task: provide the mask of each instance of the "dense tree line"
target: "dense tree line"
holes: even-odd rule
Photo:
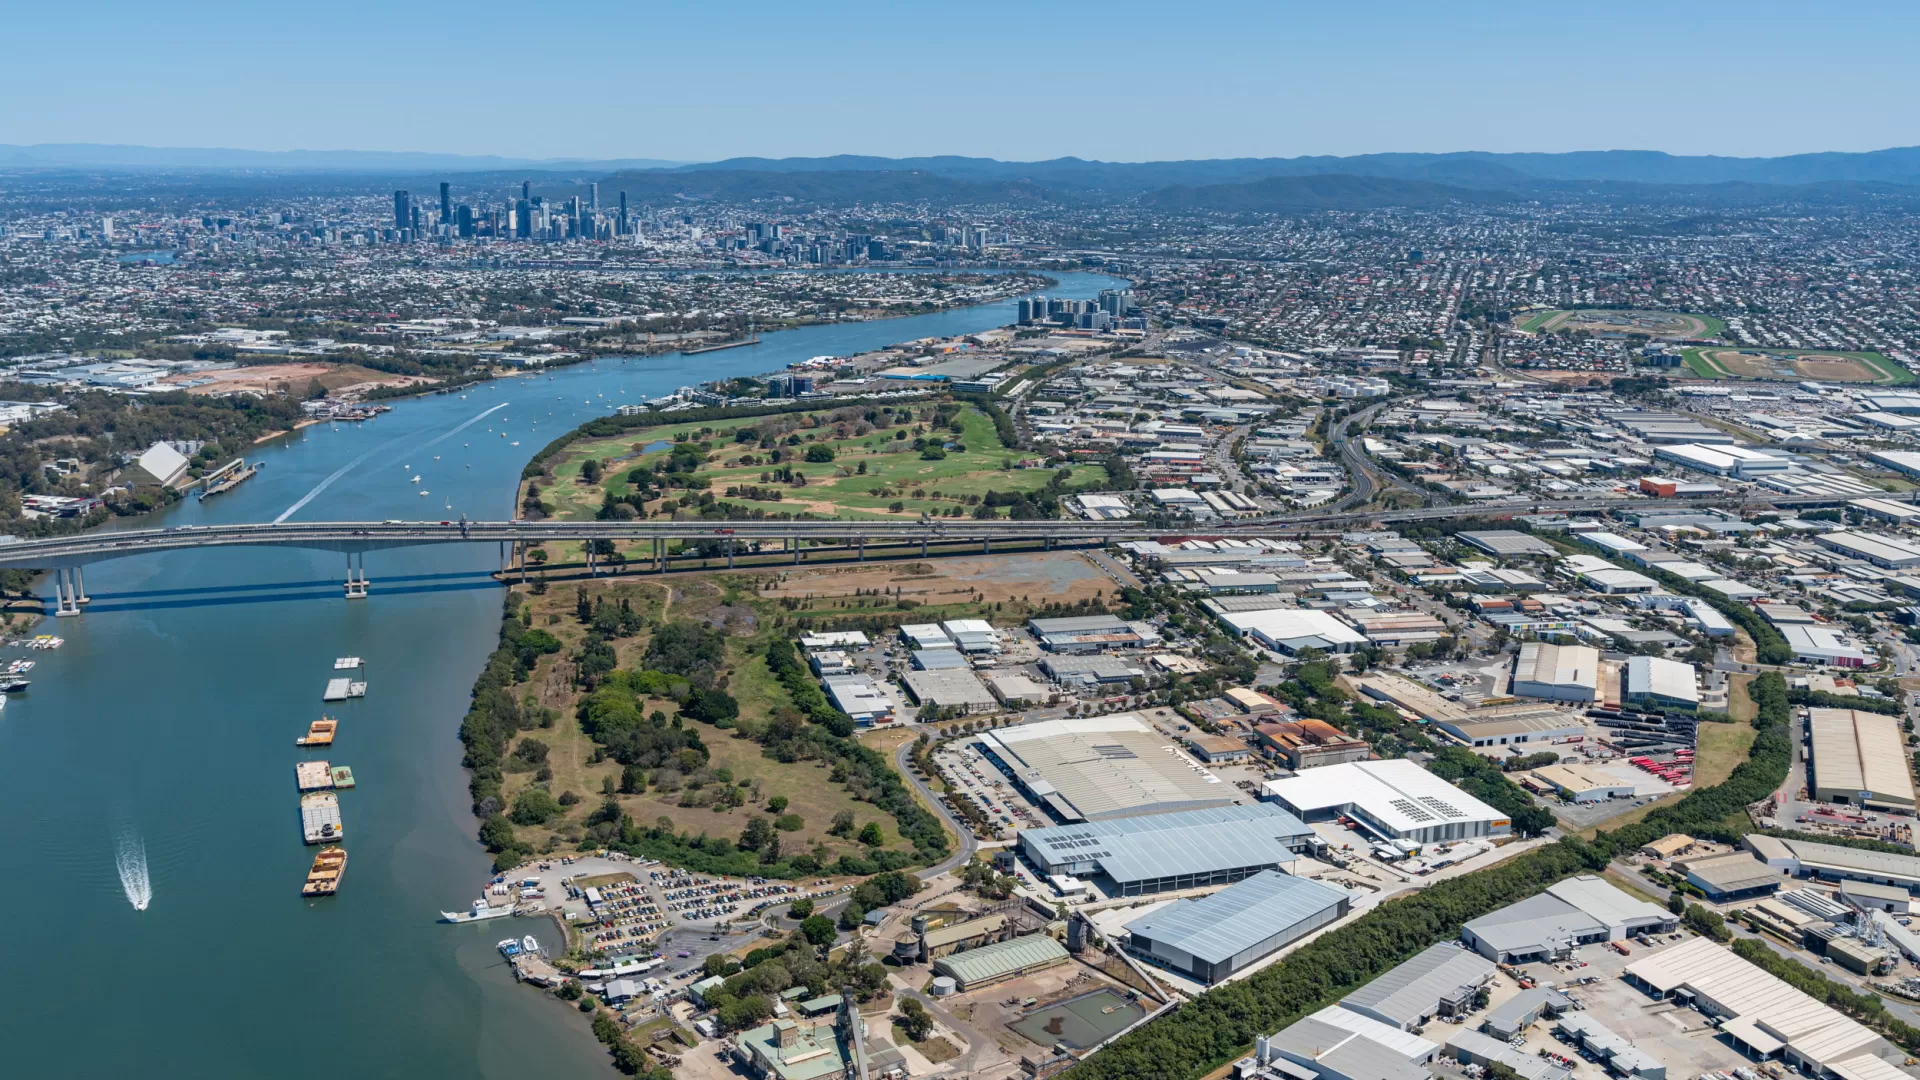
[[[1506,777],[1499,766],[1482,756],[1460,747],[1449,746],[1439,749],[1427,768],[1434,774],[1455,784],[1468,794],[1486,803],[1510,818],[1514,834],[1522,836],[1538,836],[1556,823],[1552,812],[1536,804],[1531,796]]]
[[[1823,708],[1837,708],[1861,710],[1880,714],[1898,716],[1904,713],[1903,707],[1896,701],[1890,699],[1843,695],[1822,691],[1795,688],[1788,691],[1789,704]]]
[[[463,765],[471,771],[470,791],[474,813],[483,819],[480,839],[496,856],[496,865],[503,868],[517,864],[531,852],[516,840],[505,812],[502,790],[507,746],[518,732],[539,726],[540,718],[531,710],[523,710],[511,687],[525,680],[539,656],[559,651],[560,643],[545,631],[529,629],[519,612],[519,598],[508,595],[497,648],[490,655],[474,685],[469,711],[462,722],[459,735],[464,748]]]

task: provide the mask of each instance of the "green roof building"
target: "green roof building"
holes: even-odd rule
[[[934,974],[953,976],[961,990],[969,990],[1017,977],[1068,961],[1069,955],[1065,948],[1052,938],[1042,934],[1034,934],[991,944],[942,957],[934,962]]]

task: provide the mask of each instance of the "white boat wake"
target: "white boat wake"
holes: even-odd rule
[[[119,839],[116,854],[117,870],[126,896],[136,911],[143,911],[148,907],[153,895],[144,843],[137,832],[128,829]]]

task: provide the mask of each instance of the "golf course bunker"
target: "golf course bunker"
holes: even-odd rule
[[[1075,1051],[1090,1048],[1119,1033],[1146,1015],[1147,1011],[1143,1005],[1112,989],[1102,989],[1036,1010],[1009,1026],[1028,1040],[1046,1048],[1059,1043]]]
[[[1685,350],[1683,356],[1693,373],[1706,377],[1787,381],[1813,380],[1817,381],[1889,385],[1913,382],[1913,375],[1898,364],[1877,353],[1869,352],[1850,353],[1818,350],[1771,350],[1740,348],[1702,348]]]
[[[1723,328],[1719,320],[1702,316],[1669,312],[1629,310],[1556,310],[1538,313],[1522,321],[1519,328],[1528,332],[1584,331],[1600,335],[1617,335],[1636,334],[1656,339],[1694,339],[1711,337]]]

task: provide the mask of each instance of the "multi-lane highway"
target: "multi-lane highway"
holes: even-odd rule
[[[1386,524],[1471,516],[1499,517],[1535,513],[1583,513],[1628,508],[1636,510],[1696,510],[1711,506],[1743,510],[1833,504],[1845,500],[1829,495],[1765,495],[1751,493],[1716,499],[1593,499],[1550,501],[1509,501],[1396,510],[1287,513],[1206,525],[1170,526],[1123,521],[1012,520],[878,520],[526,521],[329,522],[226,525],[102,532],[0,545],[0,568],[54,568],[189,548],[225,546],[288,546],[356,553],[388,548],[455,543],[492,543],[523,546],[548,542],[700,540],[728,546],[778,542],[791,549],[811,543],[943,545],[978,544],[990,552],[993,542],[1096,543],[1177,535],[1282,536],[1372,522]]]

